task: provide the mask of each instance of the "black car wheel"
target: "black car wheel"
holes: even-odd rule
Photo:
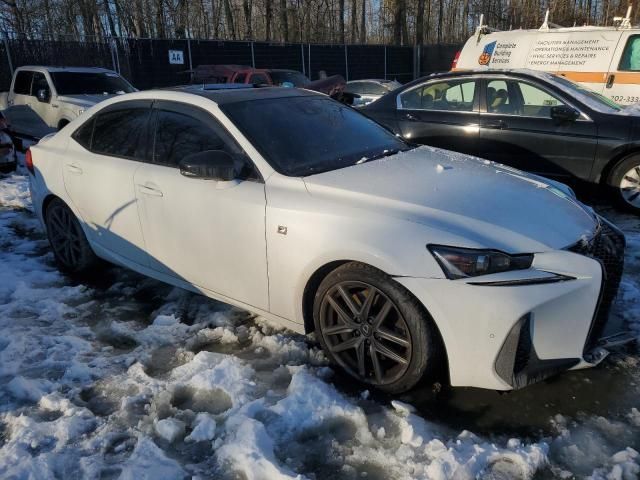
[[[636,154],[627,157],[617,164],[612,171],[609,182],[614,191],[615,198],[620,206],[625,209],[634,213],[640,214],[640,155]]]
[[[341,266],[329,274],[321,283],[316,294],[314,304],[314,319],[317,335],[328,357],[352,376],[360,381],[390,393],[399,393],[410,389],[426,374],[434,371],[437,361],[438,336],[432,322],[418,302],[410,293],[386,274],[368,265],[352,262]]]
[[[97,263],[97,259],[88,242],[80,224],[74,214],[62,200],[56,198],[51,201],[45,212],[45,220],[47,235],[57,263],[61,270],[74,274],[84,273],[91,269]]]

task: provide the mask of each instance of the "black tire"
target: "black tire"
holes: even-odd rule
[[[63,120],[65,119],[61,120],[60,121],[58,124],[58,131],[62,130],[64,127],[70,123],[68,120]]]
[[[55,198],[49,204],[45,212],[45,221],[48,239],[53,251],[56,262],[61,271],[71,274],[86,274],[98,264],[98,258],[92,250],[88,242],[80,224],[74,214],[62,200]]]
[[[11,173],[15,171],[17,167],[17,163],[13,162],[14,163],[4,164],[0,165],[0,173],[5,174]]]
[[[612,170],[609,176],[608,183],[612,193],[615,203],[622,209],[636,214],[640,214],[640,154],[633,154],[619,161]]]
[[[412,388],[425,376],[435,373],[441,360],[439,335],[433,322],[419,302],[403,287],[383,272],[366,264],[351,262],[336,268],[322,281],[315,295],[313,313],[316,335],[329,359],[359,381],[386,392],[395,394],[404,392]],[[398,358],[405,359],[403,364]]]

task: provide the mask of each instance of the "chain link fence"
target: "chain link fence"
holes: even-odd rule
[[[26,65],[71,66],[94,66],[108,68],[119,72],[139,89],[146,89],[184,84],[189,81],[188,70],[203,64],[229,64],[248,65],[257,68],[285,68],[301,71],[312,79],[317,79],[322,71],[329,75],[341,74],[347,80],[367,78],[395,79],[403,83],[432,72],[449,70],[453,57],[459,46],[455,45],[440,45],[417,47],[370,45],[331,45],[203,40],[128,39],[124,38],[94,41],[34,40],[6,38],[0,41],[0,91],[9,90],[13,71],[18,67]]]

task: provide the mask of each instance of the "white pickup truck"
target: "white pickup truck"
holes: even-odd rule
[[[27,106],[42,119],[47,126],[58,130],[63,127],[93,105],[114,95],[132,92],[136,89],[117,73],[108,69],[89,67],[59,67],[37,66],[22,66],[15,71],[9,92],[0,93],[0,111],[14,107]]]

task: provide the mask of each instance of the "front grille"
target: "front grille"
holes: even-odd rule
[[[624,260],[625,238],[623,234],[602,221],[599,229],[591,240],[581,240],[567,250],[598,260],[601,264],[603,272],[603,282],[601,288],[600,297],[585,346],[585,352],[592,350],[597,344],[603,333],[608,320],[612,304],[617,294],[624,267]]]

